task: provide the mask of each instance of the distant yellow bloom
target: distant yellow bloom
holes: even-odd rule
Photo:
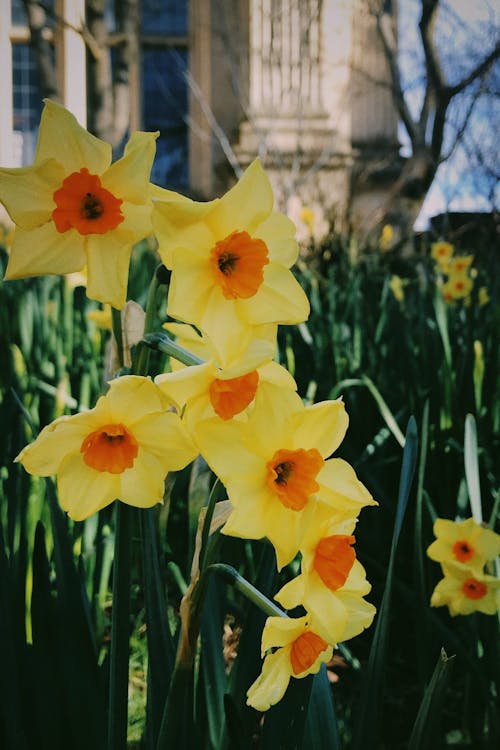
[[[448,281],[441,286],[441,292],[446,302],[451,302],[458,299],[465,299],[469,296],[473,286],[473,282],[470,277],[462,273],[458,274],[455,274],[449,277]]]
[[[47,99],[41,120],[37,149],[33,166],[14,169],[0,168],[0,198],[17,227],[6,273],[7,280],[35,275],[64,274],[80,271],[86,264],[88,275],[87,293],[90,298],[121,308],[125,304],[129,264],[132,246],[152,231],[149,175],[154,156],[156,134],[139,132],[133,133],[121,159],[111,165],[111,146],[99,140],[80,126],[71,113]]]
[[[297,260],[298,246],[294,238],[295,226],[286,216],[273,211],[273,196],[269,180],[257,159],[250,166],[236,185],[221,199],[206,204],[196,203],[159,188],[152,192],[155,204],[153,222],[159,243],[159,252],[164,263],[172,272],[168,303],[169,315],[182,321],[193,323],[210,338],[220,358],[224,360],[242,338],[248,335],[248,328],[270,323],[292,324],[304,321],[309,315],[309,303],[305,294],[289,269]]]
[[[464,273],[470,268],[472,263],[474,259],[474,255],[467,255],[465,256],[456,256],[450,259],[448,270],[448,273],[451,275]]]
[[[403,279],[397,275],[392,275],[390,281],[389,286],[395,298],[399,302],[404,302],[404,287],[405,283]]]
[[[319,524],[314,517],[309,521],[300,545],[302,556],[301,573],[289,582],[275,595],[275,599],[288,610],[301,605],[314,616],[316,632],[331,644],[347,640],[359,634],[372,623],[376,610],[374,606],[362,598],[372,590],[364,569],[357,559],[353,546],[355,539],[352,535],[356,521],[355,517],[338,514],[325,522]]]
[[[487,287],[484,286],[479,288],[478,293],[478,303],[480,307],[482,307],[488,304],[490,300],[490,298],[488,292]]]
[[[300,211],[300,217],[301,221],[305,224],[311,236],[312,236],[314,228],[315,218],[315,213],[310,207],[303,206]]]
[[[276,549],[278,568],[283,567],[296,556],[304,529],[304,520],[308,506],[318,505],[325,518],[337,511],[358,512],[361,507],[375,503],[348,463],[339,458],[327,458],[338,448],[346,432],[348,420],[342,400],[328,401],[305,407],[298,395],[290,389],[281,389],[279,395],[264,393],[256,402],[247,422],[208,420],[196,426],[196,437],[202,454],[224,485],[234,508],[222,533],[243,538],[258,539],[267,536]]]
[[[93,322],[97,327],[102,329],[112,331],[112,314],[110,305],[104,305],[103,309],[94,309],[87,312],[86,315],[87,319]]]
[[[500,588],[500,580],[493,576],[484,574],[477,570],[451,563],[442,563],[444,578],[439,581],[431,597],[431,607],[447,606],[451,616],[472,614],[475,610],[490,615],[497,613],[499,605],[498,595]]]
[[[438,264],[441,269],[446,272],[454,252],[454,246],[450,243],[442,241],[431,243],[431,256]]]
[[[30,474],[47,477],[56,473],[60,503],[72,519],[81,521],[118,499],[127,504],[139,507],[150,507],[163,500],[165,478],[168,471],[180,470],[196,457],[197,451],[178,415],[172,411],[166,411],[170,403],[148,377],[125,376],[111,381],[108,393],[100,398],[92,410],[71,416],[62,416],[43,429],[35,441],[23,449],[17,459]]]
[[[328,662],[332,658],[333,648],[314,631],[314,623],[309,616],[298,618],[271,617],[267,619],[262,636],[262,656],[265,656],[261,674],[247,692],[247,704],[259,711],[265,711],[280,701],[285,693],[291,678],[301,678],[318,672],[322,664]]]
[[[493,560],[500,552],[500,535],[489,529],[484,528],[475,522],[473,518],[456,522],[444,519],[437,519],[434,524],[434,533],[437,538],[427,549],[427,554],[431,559],[441,563],[452,562],[466,565],[472,569],[482,569],[487,561]]]
[[[389,251],[393,243],[394,235],[394,230],[391,224],[387,224],[383,226],[379,243],[380,250],[383,252]]]

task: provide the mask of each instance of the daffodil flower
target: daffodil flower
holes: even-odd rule
[[[300,545],[300,550],[302,554],[301,573],[289,582],[275,595],[275,599],[288,610],[301,605],[314,616],[316,631],[331,644],[347,640],[357,635],[371,625],[376,611],[375,607],[362,598],[371,591],[371,586],[366,579],[366,572],[356,556],[353,546],[355,539],[352,534],[357,520],[342,513],[325,522],[317,522],[313,517],[308,523]]]
[[[475,522],[472,517],[463,521],[456,522],[444,519],[437,519],[434,524],[434,533],[436,540],[427,548],[427,555],[433,560],[441,563],[450,562],[462,564],[475,569],[482,569],[487,561],[495,559],[500,553],[500,535],[489,529],[484,528]]]
[[[132,246],[152,232],[149,176],[155,152],[156,133],[133,132],[121,159],[111,164],[111,146],[88,133],[67,110],[47,99],[42,115],[34,166],[0,170],[0,199],[17,227],[6,273],[7,280],[49,274],[65,274],[79,271],[87,266],[87,296],[120,309],[125,305],[129,265]]]
[[[352,511],[355,516],[361,507],[375,503],[348,463],[339,458],[328,458],[339,446],[346,432],[348,419],[342,400],[328,401],[305,407],[299,396],[290,389],[281,389],[271,396],[266,391],[256,402],[247,422],[211,420],[198,424],[195,432],[201,453],[225,485],[233,510],[223,529],[223,533],[244,538],[258,539],[267,536],[276,549],[278,568],[282,567],[293,559],[300,546],[308,506],[317,504],[325,519],[339,509]]]
[[[154,382],[176,403],[181,411],[184,406],[187,423],[194,426],[199,421],[217,416],[224,421],[243,416],[259,394],[266,389],[276,392],[283,388],[296,389],[296,383],[287,370],[274,361],[249,370],[242,361],[237,365],[224,369],[217,368],[213,361],[157,376]]]
[[[437,263],[440,269],[441,270],[446,273],[451,259],[454,252],[454,246],[450,243],[443,241],[439,241],[431,244],[431,256]]]
[[[500,580],[493,576],[484,574],[476,569],[451,563],[442,562],[442,569],[445,577],[439,581],[431,597],[431,607],[447,606],[451,616],[462,615],[468,615],[475,611],[491,615],[497,612],[499,605]]]
[[[292,677],[299,679],[318,672],[322,664],[332,660],[333,646],[328,644],[315,630],[310,615],[299,618],[270,617],[266,620],[262,636],[262,656],[265,656],[261,674],[247,692],[247,704],[260,711],[265,711],[281,700]]]
[[[236,185],[222,199],[203,204],[181,198],[173,193],[156,189],[152,195],[154,202],[153,223],[159,244],[159,252],[165,264],[172,272],[168,303],[169,315],[182,321],[193,323],[211,339],[220,358],[227,359],[227,353],[237,348],[242,337],[248,335],[248,328],[270,323],[292,324],[304,321],[309,315],[309,301],[290,270],[298,255],[298,246],[294,238],[295,226],[286,216],[273,211],[273,196],[269,180],[257,159],[250,166]]]
[[[150,379],[138,376],[124,376],[111,382],[108,393],[100,398],[92,410],[71,416],[62,416],[43,429],[35,441],[23,449],[17,459],[29,473],[40,476],[57,475],[58,492],[61,505],[73,520],[81,521],[118,499],[129,505],[146,508],[163,501],[165,477],[169,471],[180,470],[196,457],[197,450],[177,414],[168,410],[170,403]]]

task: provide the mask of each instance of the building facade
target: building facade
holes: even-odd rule
[[[301,206],[320,206],[329,220],[344,228],[346,222],[359,223],[380,201],[398,162],[397,116],[392,104],[386,60],[365,0],[139,0],[137,20],[137,51],[129,72],[130,129],[161,130],[152,180],[205,200],[221,193],[258,154],[271,177],[281,209],[297,200]],[[29,45],[30,32],[22,0],[0,0],[0,93],[2,104],[0,128],[0,164],[17,167],[32,161],[42,103],[37,83],[36,61]],[[51,0],[42,32],[52,45],[60,101],[72,111],[83,125],[87,124],[89,76],[92,42],[85,33],[85,0]],[[119,19],[109,1],[106,16],[110,43],[120,38]]]

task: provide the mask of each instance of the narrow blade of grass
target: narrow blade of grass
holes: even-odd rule
[[[442,721],[441,711],[444,699],[446,687],[455,656],[448,657],[442,648],[440,656],[422,700],[408,745],[408,750],[432,750],[441,744],[439,737],[441,733]]]

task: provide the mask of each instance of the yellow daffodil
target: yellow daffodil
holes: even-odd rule
[[[394,229],[392,225],[388,224],[383,226],[379,243],[380,250],[383,252],[386,252],[391,249],[393,243],[394,237]]]
[[[431,256],[437,263],[440,269],[446,273],[449,265],[450,259],[452,258],[454,251],[454,247],[451,243],[443,241],[431,243]]]
[[[281,700],[292,677],[299,679],[318,672],[322,664],[332,659],[333,647],[315,632],[314,623],[309,616],[298,618],[271,617],[267,619],[262,636],[262,656],[265,656],[261,674],[247,692],[247,704],[259,711],[265,711]]]
[[[250,327],[271,323],[294,324],[305,320],[310,312],[307,297],[290,270],[298,255],[298,247],[294,238],[295,226],[286,216],[273,211],[273,196],[269,180],[257,159],[250,166],[236,185],[222,198],[207,204],[200,204],[159,189],[153,192],[154,204],[153,222],[159,243],[159,252],[164,263],[172,272],[168,303],[170,315],[179,320],[192,323],[209,336],[220,358],[226,360],[228,352],[234,351]]]
[[[17,227],[6,273],[6,279],[15,279],[33,275],[64,274],[80,271],[86,264],[88,277],[87,296],[120,309],[125,304],[129,264],[132,246],[151,232],[151,203],[149,195],[149,175],[155,151],[156,134],[139,132],[133,133],[121,159],[111,165],[111,146],[99,140],[80,126],[73,115],[59,105],[47,99],[42,115],[37,149],[33,166],[0,170],[0,199]]]
[[[186,407],[185,414],[188,425],[194,425],[202,419],[209,419],[217,416],[226,421],[244,414],[263,390],[270,389],[270,397],[284,387],[296,390],[296,383],[287,370],[274,361],[249,370],[243,359],[237,366],[224,369],[217,368],[213,362],[208,362],[201,365],[188,367],[169,373],[157,376],[154,382],[181,408]]]
[[[499,605],[500,580],[493,576],[485,574],[471,568],[450,563],[442,563],[444,578],[440,580],[435,588],[431,598],[431,607],[447,606],[452,617],[459,614],[466,615],[476,611],[491,615],[497,612]]]
[[[464,299],[468,297],[473,287],[473,282],[471,278],[463,273],[451,275],[445,284],[443,284],[441,288],[441,292],[445,301],[449,303],[457,299]]]
[[[190,325],[178,323],[166,323],[162,326],[171,334],[175,336],[177,343],[203,360],[213,360],[216,366],[223,369],[229,368],[233,370],[240,369],[242,373],[245,369],[254,369],[266,361],[272,360],[276,352],[277,325],[271,324],[249,328],[246,333],[236,344],[235,348],[226,351],[224,357],[220,357],[217,351],[207,336],[199,333]],[[171,370],[182,369],[186,366],[171,357]]]
[[[500,552],[500,535],[489,529],[484,528],[475,522],[473,518],[457,522],[444,519],[437,519],[434,524],[434,533],[436,540],[427,548],[427,555],[433,560],[440,562],[450,562],[464,564],[473,569],[482,569],[487,561],[493,560]]]
[[[294,558],[299,548],[304,528],[304,519],[308,505],[318,505],[325,518],[337,510],[357,513],[361,507],[374,503],[370,494],[358,479],[352,467],[340,458],[327,459],[341,444],[349,422],[342,400],[326,401],[306,408],[299,397],[290,389],[280,389],[279,394],[262,393],[246,422],[210,420],[200,423],[196,429],[196,436],[202,455],[224,484],[233,506],[233,510],[222,532],[244,538],[258,539],[267,536],[276,549],[278,568],[282,567]]]
[[[353,546],[355,539],[352,533],[356,523],[356,518],[339,515],[322,523],[313,519],[308,523],[300,545],[302,556],[301,573],[284,586],[274,597],[286,610],[301,605],[314,616],[316,631],[326,640],[331,643],[347,640],[357,635],[371,625],[376,611],[375,607],[362,598],[372,590],[364,569],[357,559]]]
[[[487,288],[484,286],[479,288],[478,293],[478,303],[480,307],[482,307],[488,304],[490,300],[490,299]]]
[[[389,286],[396,300],[400,303],[404,301],[404,289],[405,281],[397,275],[392,275],[390,281]]]
[[[456,256],[450,259],[448,268],[448,272],[450,275],[459,274],[463,274],[470,268],[472,263],[474,259],[474,255],[469,255],[465,256]]]
[[[43,429],[35,441],[23,449],[17,458],[29,473],[40,476],[57,475],[58,492],[61,505],[75,521],[81,521],[118,499],[129,505],[140,507],[150,507],[163,500],[165,478],[168,471],[181,469],[196,457],[197,450],[176,413],[167,410],[171,404],[150,379],[138,376],[124,376],[111,382],[108,393],[100,398],[92,410],[71,416],[62,416]]]

